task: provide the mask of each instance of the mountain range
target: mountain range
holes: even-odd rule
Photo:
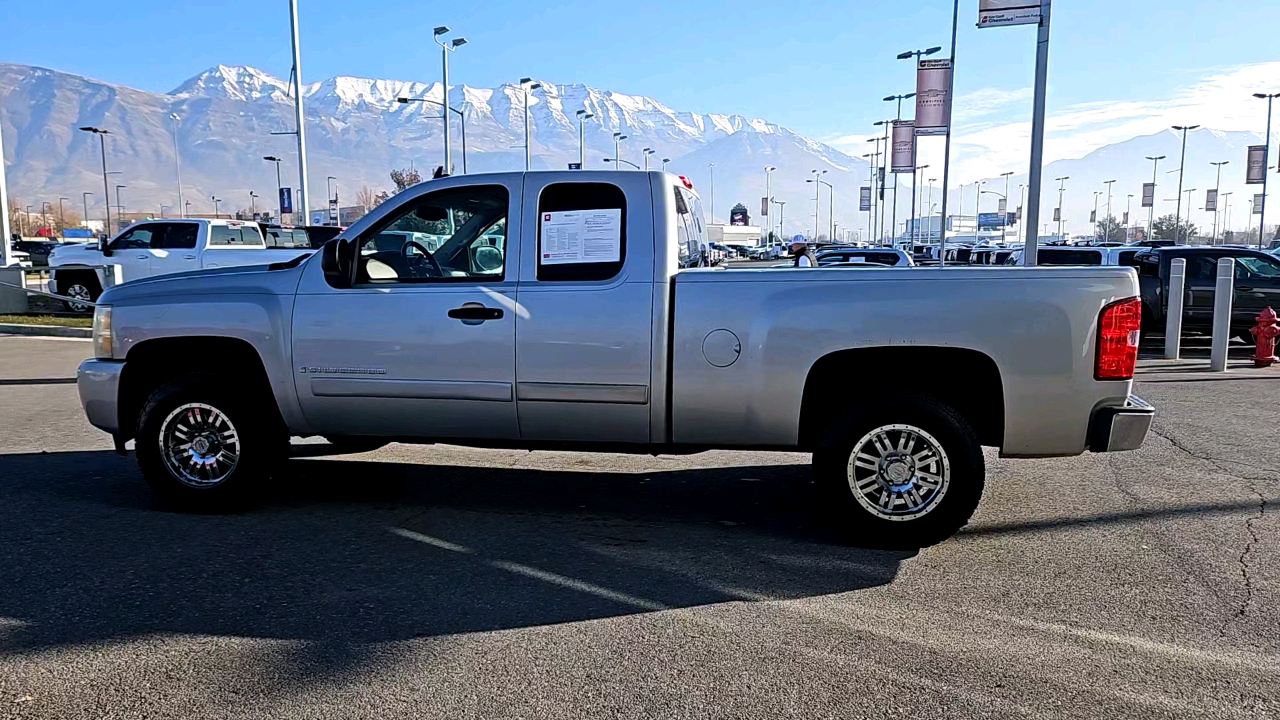
[[[193,213],[212,213],[214,195],[224,212],[250,207],[250,192],[257,192],[259,209],[274,205],[275,166],[262,157],[280,156],[283,185],[297,188],[295,124],[290,82],[251,67],[219,65],[194,76],[168,93],[148,92],[64,72],[24,65],[0,63],[0,120],[11,198],[24,206],[64,200],[77,209],[87,200],[91,219],[103,216],[102,162],[98,138],[77,128],[91,125],[109,130],[105,144],[112,206],[118,193],[126,211],[177,212],[176,159],[180,160],[184,195]],[[690,177],[716,221],[724,221],[735,203],[745,204],[756,224],[766,187],[765,166],[778,168],[769,177],[770,194],[784,203],[785,233],[814,232],[815,188],[821,213],[817,232],[825,235],[833,207],[837,226],[866,230],[867,214],[857,212],[858,187],[869,182],[868,162],[761,118],[674,110],[653,98],[543,80],[529,95],[531,166],[561,169],[578,160],[578,110],[594,115],[583,123],[586,168],[613,168],[614,134],[621,132],[620,157],[643,166],[646,147],[652,168],[668,157],[670,170]],[[442,162],[441,84],[340,76],[303,85],[312,209],[325,205],[327,178],[335,178],[341,205],[353,204],[359,188],[391,189],[390,170],[416,166],[425,177]],[[1086,234],[1094,197],[1113,178],[1113,212],[1120,217],[1132,192],[1135,224],[1146,219],[1138,207],[1142,183],[1152,180],[1147,156],[1166,155],[1159,168],[1156,215],[1173,212],[1177,175],[1165,174],[1179,165],[1181,136],[1167,131],[1099,148],[1083,158],[1056,161],[1045,166],[1042,220],[1050,225],[1058,197],[1058,177],[1069,176],[1063,202],[1066,231]],[[506,83],[496,88],[451,86],[448,102],[465,117],[466,171],[477,172],[524,168],[524,88]],[[1216,181],[1210,162],[1231,161],[1222,171],[1222,192],[1233,192],[1233,227],[1244,227],[1251,187],[1242,184],[1246,146],[1263,142],[1255,133],[1197,130],[1188,137],[1185,188],[1197,188],[1190,200],[1192,220],[1208,228],[1203,191]],[[951,189],[949,213],[972,215],[976,196],[973,183]],[[910,214],[909,174],[897,199],[899,227]],[[454,119],[454,172],[463,171],[461,124]],[[1011,210],[1018,205],[1023,174],[1010,177]],[[1004,193],[1004,178],[988,178],[983,190]],[[998,197],[984,193],[980,210],[994,213]],[[809,183],[817,170],[826,186]],[[941,205],[941,187],[936,187],[933,204]],[[429,101],[399,103],[401,96]]]

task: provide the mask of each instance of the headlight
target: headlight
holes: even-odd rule
[[[95,358],[108,359],[113,358],[114,342],[114,336],[112,328],[112,308],[108,306],[97,305],[94,311],[92,335],[93,339]]]

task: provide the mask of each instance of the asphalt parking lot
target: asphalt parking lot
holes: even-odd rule
[[[132,463],[84,421],[70,376],[91,345],[85,341],[0,337],[0,717],[79,718],[469,718],[816,718],[911,717],[1268,718],[1280,716],[1280,443],[1280,368],[1202,374],[1203,362],[1144,362],[1138,392],[1158,407],[1156,431],[1139,452],[1049,460],[1002,460],[990,453],[987,493],[971,525],[951,541],[912,553],[847,547],[818,521],[805,455],[736,452],[657,458],[394,445],[365,455],[295,459],[259,506],[239,516],[190,516],[170,513],[153,500]]]

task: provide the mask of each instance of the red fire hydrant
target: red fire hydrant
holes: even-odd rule
[[[1268,367],[1274,363],[1280,362],[1280,358],[1275,356],[1276,337],[1280,335],[1280,324],[1277,320],[1277,315],[1272,308],[1267,307],[1257,316],[1257,324],[1249,330],[1254,335],[1256,347],[1254,359],[1256,367],[1263,368]]]

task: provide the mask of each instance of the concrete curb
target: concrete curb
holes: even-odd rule
[[[20,323],[0,323],[0,334],[32,336],[62,337],[77,338],[92,338],[92,328],[90,328],[18,324]]]

